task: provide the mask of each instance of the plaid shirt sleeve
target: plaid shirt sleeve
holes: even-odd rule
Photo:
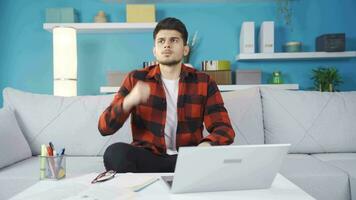
[[[133,72],[131,72],[124,80],[124,81],[118,92],[114,97],[113,101],[111,103],[101,115],[99,119],[98,127],[99,131],[103,136],[110,135],[114,133],[119,129],[120,129],[125,122],[126,120],[129,116],[132,110],[126,113],[123,109],[123,104],[124,98],[128,95],[132,88],[134,84],[133,85],[134,80],[132,74],[133,76]]]
[[[204,114],[204,123],[207,130],[210,134],[207,137],[203,138],[201,142],[209,142],[213,145],[226,145],[230,144],[234,141],[235,133],[231,125],[227,111],[225,107],[224,108],[224,103],[219,90],[214,80],[210,79],[208,85],[208,91]]]

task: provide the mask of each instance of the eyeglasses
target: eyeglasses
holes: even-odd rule
[[[110,170],[99,174],[91,183],[94,184],[92,183],[103,182],[109,180],[115,177],[116,171],[112,170]]]

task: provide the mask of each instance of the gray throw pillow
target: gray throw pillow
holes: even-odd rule
[[[0,168],[8,166],[14,163],[25,159],[31,157],[32,154],[29,145],[21,131],[19,127],[13,112],[9,109],[3,108],[0,111]]]
[[[332,93],[328,92],[302,91],[292,91],[263,88],[261,91],[262,95],[263,115],[265,131],[265,140],[267,144],[282,143],[288,143],[293,144],[289,153],[317,153],[340,152],[356,152],[356,92],[336,92]]]
[[[233,145],[264,144],[264,135],[263,124],[262,111],[261,98],[259,88],[254,88],[244,89],[228,92],[223,92],[221,93],[224,103],[226,109],[227,109],[231,124],[234,130],[236,135],[234,140]],[[204,135],[208,135],[208,131],[204,130]]]
[[[66,155],[85,156],[93,156],[102,155],[110,144],[117,142],[123,142],[130,143],[132,140],[130,122],[129,118],[121,129],[114,135],[103,137],[98,130],[98,123],[99,117],[106,107],[108,107],[115,94],[108,95],[86,96],[63,97],[25,92],[10,88],[3,89],[4,106],[14,110],[18,123],[31,148],[33,155],[39,155],[41,144],[53,143],[56,149],[60,149],[64,147]]]

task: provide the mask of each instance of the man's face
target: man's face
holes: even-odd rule
[[[153,53],[159,63],[165,65],[169,66],[173,66],[181,62],[183,58],[183,57],[187,55],[189,51],[189,46],[185,45],[181,35],[178,31],[174,30],[161,30],[156,34],[155,44],[153,49]]]

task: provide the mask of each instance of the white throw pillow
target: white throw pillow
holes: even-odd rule
[[[337,92],[333,93],[309,91],[292,91],[263,88],[261,89],[266,143],[292,143],[290,153],[314,153],[337,152],[356,152],[356,92]]]
[[[259,144],[264,144],[264,138],[262,112],[261,98],[259,88],[255,87],[257,88],[244,89],[228,92],[223,92],[221,93],[224,103],[226,109],[230,118],[231,123],[236,135],[233,144],[236,145]],[[204,129],[204,136],[209,133]]]
[[[31,157],[32,154],[29,146],[26,140],[19,127],[15,117],[12,111],[8,109],[2,108],[0,111],[0,168],[10,165],[14,163],[25,159]]]
[[[130,122],[128,119],[121,129],[116,134],[109,136],[102,136],[98,130],[98,121],[101,114],[109,105],[113,99],[113,95],[84,96],[68,97],[63,97],[39,94],[35,94],[9,88],[5,88],[3,92],[4,100],[4,106],[10,108],[14,111],[20,127],[27,140],[34,155],[40,155],[40,144],[47,144],[51,141],[57,149],[64,147],[66,155],[83,155],[92,156],[103,155],[107,146],[118,141],[129,143],[132,141]]]

